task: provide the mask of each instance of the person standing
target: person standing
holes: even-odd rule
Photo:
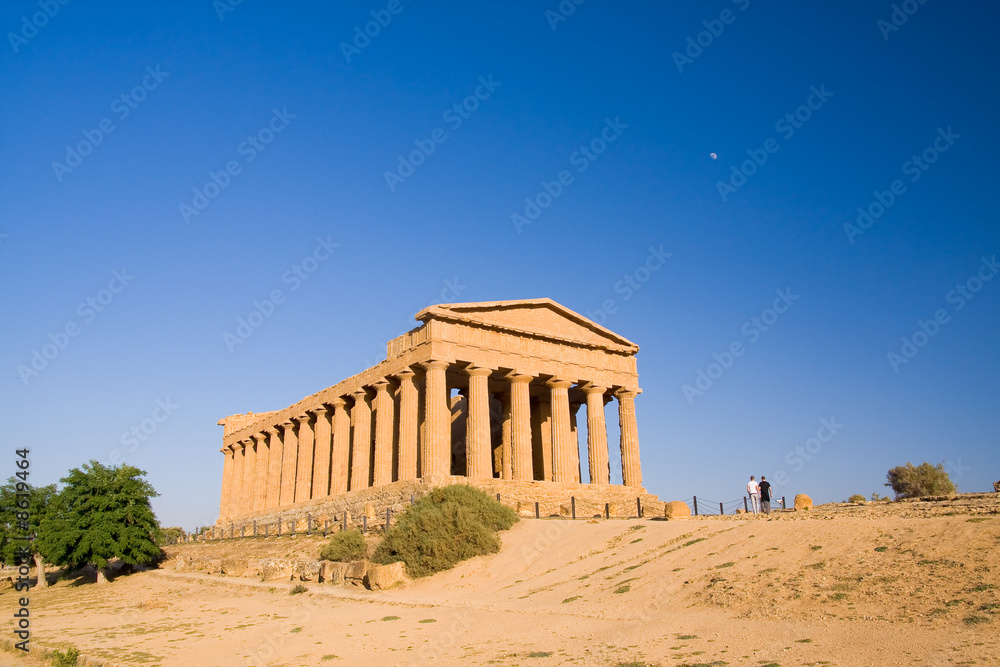
[[[769,515],[770,511],[770,502],[771,498],[770,491],[771,485],[766,480],[765,476],[762,475],[758,487],[759,489],[761,506],[763,513]]]
[[[747,485],[747,491],[750,498],[750,501],[753,514],[758,514],[760,510],[759,505],[760,491],[754,476],[750,475],[750,480]]]

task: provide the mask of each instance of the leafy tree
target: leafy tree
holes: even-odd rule
[[[34,538],[38,535],[40,523],[48,510],[56,491],[55,485],[40,487],[31,486],[24,481],[11,477],[0,489],[0,561],[10,565],[18,561],[18,551],[26,550],[34,560],[37,572],[37,585],[43,588],[48,587],[44,564],[44,555],[39,548],[39,542]]]
[[[889,470],[887,474],[887,482],[885,486],[891,487],[895,493],[897,499],[904,498],[915,498],[925,496],[949,495],[956,493],[956,486],[950,479],[942,464],[934,466],[926,461],[919,466],[914,466],[909,462],[904,466],[898,466]]]
[[[150,498],[158,496],[154,488],[144,479],[145,471],[126,464],[108,467],[94,460],[70,471],[61,481],[65,485],[55,498],[50,510],[43,519],[39,532],[40,549],[55,563],[75,569],[90,564],[98,570],[98,584],[105,580],[105,571],[111,559],[117,558],[129,565],[144,564],[156,561],[161,553],[154,540],[160,527],[150,505]]]

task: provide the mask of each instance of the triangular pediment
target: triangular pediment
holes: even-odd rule
[[[423,321],[437,318],[556,340],[573,342],[587,346],[595,346],[633,354],[638,351],[638,346],[626,339],[550,299],[528,299],[530,300],[443,304],[429,307],[416,315],[416,319]]]

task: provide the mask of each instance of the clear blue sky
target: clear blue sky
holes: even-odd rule
[[[750,474],[787,477],[778,495],[807,492],[819,502],[884,491],[885,471],[896,464],[947,461],[961,491],[987,490],[1000,475],[1000,283],[990,262],[1000,251],[998,221],[998,75],[997,8],[986,3],[903,2],[915,14],[893,16],[892,3],[586,2],[557,22],[558,2],[491,3],[478,9],[431,2],[246,3],[222,12],[220,3],[59,3],[7,2],[0,11],[0,147],[0,356],[6,468],[12,473],[15,447],[31,446],[34,483],[51,483],[88,459],[125,461],[144,469],[162,496],[153,503],[162,522],[192,528],[216,519],[222,466],[220,416],[281,408],[378,362],[388,340],[414,325],[413,314],[432,303],[550,297],[640,344],[638,413],[645,486],[665,499],[738,499]],[[224,337],[276,288],[286,297],[247,339],[227,345]],[[399,158],[434,144],[411,171]],[[354,43],[374,13],[386,24]],[[340,245],[312,263],[318,240]],[[645,270],[652,248],[671,256]],[[144,439],[122,438],[134,426]]]

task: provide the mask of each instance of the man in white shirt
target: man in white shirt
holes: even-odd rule
[[[750,480],[747,485],[747,489],[753,514],[758,514],[760,510],[759,501],[760,496],[759,488],[754,476],[750,475]]]

